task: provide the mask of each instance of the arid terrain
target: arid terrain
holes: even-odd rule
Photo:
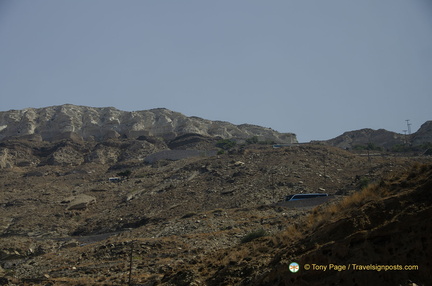
[[[365,285],[361,282],[353,284],[344,278],[334,279],[324,273],[293,274],[288,272],[287,264],[290,260],[341,263],[348,257],[359,263],[391,263],[394,256],[427,268],[425,255],[430,253],[430,226],[423,224],[430,216],[429,193],[409,198],[420,183],[398,178],[396,174],[411,172],[412,164],[432,164],[429,156],[406,157],[383,154],[379,156],[366,156],[323,145],[303,144],[275,149],[267,145],[254,145],[238,146],[220,155],[192,157],[174,161],[162,160],[149,163],[129,158],[117,163],[79,162],[69,157],[70,163],[50,161],[57,150],[69,146],[79,153],[89,149],[87,143],[63,141],[43,156],[49,159],[36,165],[28,163],[1,170],[0,230],[1,252],[1,282],[5,285],[128,285],[129,281],[133,285],[288,285],[293,278],[300,285],[316,285],[324,275],[331,285]],[[381,182],[386,177],[386,194],[367,197],[360,203],[347,206],[328,216],[326,208],[335,206],[374,182]],[[322,206],[281,203],[290,193],[328,193],[332,198]],[[425,282],[426,276],[419,271],[414,273],[399,272],[385,273],[391,283]],[[39,143],[11,141],[2,144],[12,150],[36,154],[28,150],[43,149]],[[411,259],[406,259],[408,248],[398,249],[394,246],[383,247],[381,254],[376,252],[378,247],[370,238],[375,231],[379,233],[381,245],[404,243],[412,242]],[[409,229],[383,230],[392,215],[402,222],[409,220]],[[127,139],[111,141],[110,148],[121,152],[122,146],[130,146],[135,143]],[[241,242],[246,236],[260,231],[263,237],[246,243]],[[360,281],[365,276],[338,273]],[[422,179],[428,181],[430,191],[430,168],[423,167],[429,171]],[[416,211],[420,204],[427,204],[424,212]],[[398,241],[393,232],[407,234]],[[415,237],[414,230],[427,235]],[[404,211],[412,208],[413,216]],[[426,245],[429,252],[423,252]]]
[[[268,128],[249,125],[236,126],[225,122],[214,122],[185,116],[163,109],[131,113],[122,112],[112,108],[91,108],[66,105],[51,108],[3,112],[0,118],[0,285],[300,285],[430,285],[432,278],[430,271],[432,236],[430,223],[432,190],[431,120],[424,124],[420,130],[408,138],[381,130],[363,130],[348,132],[330,141],[298,144],[293,133],[282,134]],[[394,265],[417,267],[398,271],[344,269],[356,265]],[[328,197],[290,202],[285,201],[286,195],[327,193]],[[290,272],[290,262],[299,263],[299,272]],[[320,268],[330,264],[339,266],[331,271]]]

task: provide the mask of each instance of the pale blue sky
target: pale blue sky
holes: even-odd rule
[[[187,115],[232,122],[236,124],[249,123],[272,128],[279,131],[296,133],[300,142],[332,138],[347,131],[365,128],[382,128],[401,133],[406,129],[405,119],[411,119],[413,133],[427,120],[432,120],[432,0],[285,0],[281,1],[229,0],[206,1],[140,0],[0,0],[0,111],[30,107],[42,107],[67,103],[100,107],[110,106],[129,111],[164,107]]]

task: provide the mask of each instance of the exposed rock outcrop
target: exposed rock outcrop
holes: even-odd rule
[[[91,204],[92,204],[96,203],[96,199],[95,197],[83,194],[80,194],[80,195],[69,197],[63,200],[62,203],[68,203],[67,211],[68,210],[84,210]]]
[[[329,140],[324,141],[324,143],[333,146],[345,149],[351,149],[357,146],[367,146],[368,144],[372,144],[379,147],[386,148],[390,148],[394,146],[399,144],[403,144],[407,143],[408,137],[404,135],[382,129],[377,130],[369,129],[362,129],[358,130],[346,132],[339,136]]]
[[[297,143],[296,134],[288,133],[280,133],[268,128],[248,124],[238,125],[220,121],[212,121],[196,117],[188,117],[180,113],[161,108],[149,110],[129,112],[116,109],[112,107],[97,108],[67,104],[37,109],[33,108],[0,112],[0,140],[10,138],[25,137],[53,141],[64,139],[81,140],[79,139],[100,141],[119,137],[136,139],[141,136],[148,136],[161,137],[166,140],[170,140],[178,136],[190,133],[213,137],[217,136],[227,139],[242,140],[255,136],[261,139],[270,140],[280,143]]]
[[[428,121],[421,125],[420,129],[415,133],[412,136],[411,141],[413,145],[419,145],[432,142],[432,120],[430,121]]]
[[[0,169],[5,168],[10,168],[16,166],[22,167],[27,166],[33,166],[39,164],[40,160],[34,155],[31,149],[28,145],[24,144],[20,144],[19,142],[11,142],[7,144],[0,144]]]
[[[432,121],[426,121],[415,133],[406,135],[393,132],[382,129],[375,130],[371,129],[363,129],[346,132],[341,135],[329,140],[323,141],[321,143],[345,149],[351,149],[357,146],[361,146],[365,147],[370,144],[386,149],[390,149],[396,145],[417,146],[427,143],[432,143]]]
[[[164,142],[145,137],[152,142],[145,140],[119,139],[108,140],[104,142],[63,140],[54,142],[30,142],[22,139],[6,140],[0,143],[0,169],[19,167],[52,165],[61,166],[78,166],[86,163],[109,164],[114,164],[118,162],[133,161],[143,161],[149,155],[169,148]]]

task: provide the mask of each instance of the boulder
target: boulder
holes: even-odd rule
[[[68,203],[67,211],[68,210],[84,210],[91,204],[96,203],[96,199],[95,197],[83,194],[82,194],[74,196],[70,197],[69,197],[63,200],[62,203]]]

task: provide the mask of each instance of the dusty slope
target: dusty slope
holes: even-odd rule
[[[217,284],[226,279],[230,283],[246,283],[252,279],[272,279],[278,275],[258,276],[284,263],[275,259],[278,249],[288,246],[274,238],[264,246],[242,245],[243,254],[238,254],[233,249],[247,233],[262,228],[274,235],[287,228],[292,228],[293,223],[307,214],[309,209],[285,208],[273,205],[286,195],[301,192],[327,192],[338,196],[357,190],[369,180],[374,180],[397,170],[405,170],[412,161],[431,161],[427,158],[363,157],[330,146],[302,145],[278,149],[256,145],[218,156],[190,158],[173,162],[166,161],[150,165],[133,159],[120,161],[84,162],[76,165],[24,164],[3,170],[0,174],[1,199],[0,218],[1,272],[12,285],[120,285],[128,280],[128,264],[132,245],[133,274],[132,278],[135,283],[175,283],[194,281],[199,284]],[[126,170],[131,170],[132,174],[129,179],[118,183],[109,183],[108,178]],[[128,140],[101,145],[109,147],[112,152],[125,152],[122,145],[133,146]],[[83,208],[73,209],[70,204],[81,195],[93,197]],[[236,275],[232,274],[230,269],[240,269]]]
[[[186,281],[205,281],[205,285],[410,285],[412,281],[420,285],[430,285],[432,275],[430,271],[432,252],[432,229],[430,223],[432,212],[432,165],[419,165],[410,171],[380,182],[338,203],[319,208],[292,227],[281,233],[236,247],[203,259],[199,266],[186,266],[175,274],[165,278],[166,285],[178,285]],[[403,269],[393,271],[353,270],[354,265],[391,265],[396,269]],[[313,264],[328,266],[332,264],[348,268],[342,271],[332,270],[322,271],[303,268],[307,263],[313,268]],[[294,261],[298,262],[301,268],[298,273],[289,272],[289,264]],[[418,266],[418,269],[404,270],[407,265]]]

